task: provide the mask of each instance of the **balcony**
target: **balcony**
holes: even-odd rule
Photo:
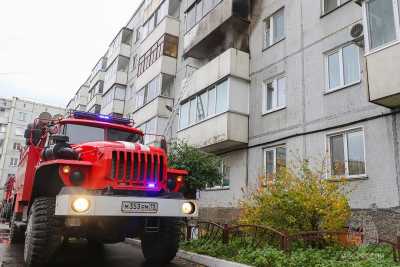
[[[173,99],[166,97],[162,96],[158,96],[142,107],[136,110],[133,114],[133,119],[135,123],[135,124],[140,125],[144,123],[150,119],[157,116],[157,117],[161,117],[165,118],[169,116],[171,113],[167,110],[166,106],[168,106],[172,107],[173,105]]]
[[[184,139],[193,145],[198,147],[208,152],[220,152],[231,149],[245,146],[248,142],[249,90],[250,86],[249,67],[249,54],[235,49],[228,49],[228,50],[193,73],[189,80],[182,82],[186,85],[184,99],[181,103],[179,123],[180,129],[177,134],[179,139]]]
[[[87,106],[86,110],[91,112],[92,111],[96,109],[95,107],[97,106],[101,106],[102,104],[102,94],[97,93],[99,94],[94,95],[89,101],[87,105]]]
[[[396,108],[400,107],[400,77],[397,72],[400,68],[400,44],[396,44],[370,54],[366,56],[366,60],[368,68],[368,82],[370,101],[377,104],[390,108]]]
[[[90,83],[90,88],[92,88],[100,81],[104,81],[105,73],[105,72],[107,61],[105,57],[102,57],[96,65],[92,70],[91,75],[89,79]]]
[[[235,48],[242,51],[249,52],[249,46],[248,39],[250,22],[249,21],[250,5],[248,0],[222,0],[215,1],[216,5],[206,6],[205,1],[196,2],[203,6],[199,17],[196,4],[191,4],[186,11],[186,33],[184,37],[184,56],[202,59],[207,58],[213,58],[223,51],[229,48]]]
[[[124,27],[120,31],[115,38],[111,43],[107,52],[107,65],[106,63],[107,68],[111,65],[115,58],[119,56],[123,56],[129,58],[130,56],[131,45],[132,39],[132,30],[129,29]]]
[[[124,113],[125,102],[126,88],[123,86],[116,84],[118,85],[115,85],[103,95],[101,109],[101,113],[104,114],[111,115],[109,114],[116,115],[121,115],[121,117]]]
[[[178,41],[178,37],[168,34],[164,34],[153,44],[149,46],[150,48],[146,52],[142,54],[138,61],[138,77],[136,83],[136,88],[142,88],[158,75],[162,73],[172,76],[176,76],[177,65]]]
[[[128,74],[129,58],[128,58],[120,56],[113,61],[106,71],[104,79],[104,91],[108,91],[113,85],[117,84],[121,85],[126,86],[128,77]]]

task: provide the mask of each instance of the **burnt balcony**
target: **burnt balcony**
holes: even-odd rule
[[[400,68],[400,44],[396,44],[366,55],[366,59],[368,71],[368,76],[367,74],[370,101],[377,104],[390,108],[396,108],[400,107],[400,77],[397,72]]]
[[[249,44],[248,39],[250,22],[249,21],[250,7],[249,0],[219,0],[209,1],[199,0],[195,1],[191,0],[185,12],[186,22],[185,28],[186,32],[184,38],[184,56],[202,59],[207,58],[213,58],[221,52],[229,48],[235,48],[242,51],[249,52]]]

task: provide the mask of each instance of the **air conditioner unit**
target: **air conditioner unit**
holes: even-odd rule
[[[350,35],[353,39],[353,42],[360,47],[364,47],[364,28],[362,23],[357,23],[353,25],[350,30]]]

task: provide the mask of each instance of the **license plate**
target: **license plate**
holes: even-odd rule
[[[127,201],[122,201],[121,211],[124,213],[157,213],[158,211],[158,203],[156,202],[145,202]]]

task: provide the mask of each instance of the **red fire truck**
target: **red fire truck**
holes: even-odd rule
[[[145,259],[149,262],[159,264],[167,263],[175,257],[179,244],[179,219],[198,216],[198,207],[196,201],[187,199],[180,193],[187,172],[183,170],[171,169],[167,166],[166,142],[163,140],[160,147],[143,145],[143,132],[133,127],[133,122],[127,119],[83,112],[74,111],[66,118],[53,120],[49,114],[43,114],[25,130],[26,146],[22,151],[16,177],[14,202],[10,225],[11,242],[16,243],[25,240],[24,259],[27,266],[41,266],[47,263],[65,240],[71,237],[86,238],[90,244],[114,243],[123,241],[127,237],[139,237],[142,242],[142,249]]]

